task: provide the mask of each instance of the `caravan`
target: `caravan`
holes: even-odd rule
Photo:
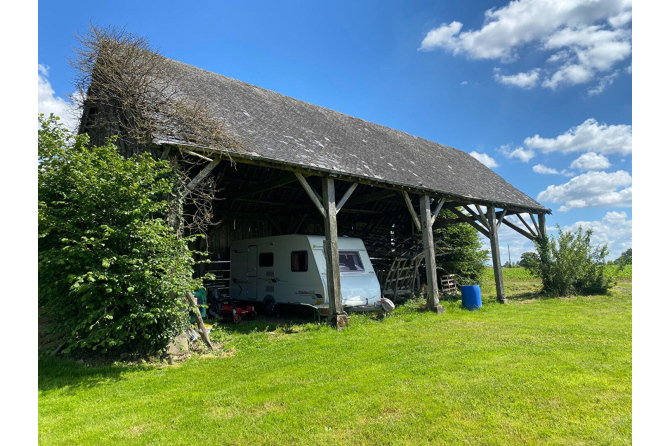
[[[234,241],[231,246],[231,275],[230,294],[232,298],[238,300],[263,302],[267,313],[273,313],[276,304],[300,304],[315,307],[323,311],[329,308],[326,279],[326,260],[324,254],[325,236],[286,235]],[[346,311],[379,308],[381,296],[380,285],[362,240],[357,238],[338,237],[342,303]]]

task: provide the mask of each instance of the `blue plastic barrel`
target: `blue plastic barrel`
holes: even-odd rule
[[[482,306],[481,295],[479,285],[465,285],[461,287],[462,301],[462,305],[469,310],[473,310],[478,309]]]

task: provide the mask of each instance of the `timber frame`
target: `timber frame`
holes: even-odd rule
[[[233,170],[244,172],[248,169],[267,172],[278,172],[271,178],[248,184],[239,189],[224,193],[224,201],[262,207],[266,209],[286,209],[301,215],[294,226],[283,226],[283,217],[274,217],[268,220],[274,234],[303,232],[306,223],[315,224],[314,212],[318,213],[326,239],[327,275],[328,294],[336,298],[330,300],[329,312],[332,323],[340,329],[349,323],[342,306],[337,242],[338,226],[343,227],[343,222],[338,220],[338,215],[359,216],[383,216],[390,213],[397,217],[395,221],[405,220],[413,232],[421,235],[422,252],[426,267],[427,309],[439,313],[445,312],[440,304],[433,226],[441,209],[449,209],[458,219],[451,223],[462,222],[469,224],[489,240],[498,302],[506,304],[498,238],[498,229],[503,224],[532,241],[546,237],[546,212],[478,200],[470,203],[447,195],[415,188],[391,185],[368,179],[358,178],[274,162],[259,161],[233,155],[236,164]],[[200,181],[215,170],[221,164],[221,158],[215,157],[208,161],[194,180]],[[290,203],[281,203],[280,194],[290,189],[298,197]],[[379,209],[382,204],[388,204],[391,209],[387,213]],[[405,207],[405,216],[400,216],[399,207]],[[365,227],[374,229],[376,224],[370,223]],[[357,209],[348,209],[345,204],[349,205]],[[339,191],[339,200],[336,191],[336,184]],[[377,206],[365,208],[371,203]],[[219,182],[227,181],[224,176]],[[304,204],[307,199],[312,205]],[[364,189],[365,193],[355,193]],[[240,216],[251,217],[247,213]]]

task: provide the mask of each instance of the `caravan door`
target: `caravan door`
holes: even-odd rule
[[[247,269],[248,291],[248,295],[246,298],[249,300],[256,300],[257,297],[256,292],[257,294],[258,262],[258,249],[256,245],[252,245],[254,246],[249,246],[247,256]]]

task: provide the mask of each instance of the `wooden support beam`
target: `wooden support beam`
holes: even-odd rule
[[[358,185],[358,183],[352,183],[351,185],[337,204],[336,207],[336,212],[339,212],[350,197]]]
[[[327,289],[331,322],[337,326],[338,331],[342,330],[343,326],[348,325],[348,318],[343,312],[341,291],[337,226],[337,213],[336,208],[334,179],[331,177],[323,177],[322,182],[324,216],[325,240],[324,246],[326,261],[326,275]]]
[[[482,226],[488,230],[489,230],[487,221],[483,214],[481,212],[481,208],[478,208],[480,212],[473,210],[468,206],[463,206],[466,211],[470,214],[471,218],[478,220],[482,225]]]
[[[475,228],[487,238],[490,238],[490,234],[489,231],[482,227],[478,222],[478,221],[471,217],[462,213],[462,212],[455,207],[448,206],[447,208],[453,212],[459,220],[469,224]]]
[[[186,187],[187,190],[190,191],[194,189],[221,161],[221,158],[217,158],[210,161],[192,180]]]
[[[427,283],[428,287],[427,308],[438,313],[444,313],[444,308],[439,303],[439,291],[438,287],[433,233],[432,226],[433,217],[431,212],[430,197],[427,195],[422,195],[420,199],[421,227],[424,257],[426,268]]]
[[[434,224],[445,202],[445,200],[446,199],[442,198],[438,201],[436,208],[432,214],[431,221],[432,221],[431,224]]]
[[[502,213],[496,213],[497,225],[498,229],[502,223],[503,218],[504,219],[507,212],[507,210],[503,210]]]
[[[497,302],[502,303],[508,303],[504,293],[504,288],[502,270],[499,247],[498,234],[497,230],[498,226],[496,220],[495,208],[492,206],[487,207],[487,215],[489,226],[491,229],[490,234],[491,234],[490,238],[492,262],[496,287]]]
[[[296,181],[297,179],[295,174],[290,173],[254,186],[244,188],[236,194],[228,198],[234,199],[233,200],[249,196],[258,193],[277,188]]]
[[[531,219],[536,230],[536,232],[535,232],[538,236],[539,238],[540,230],[538,224],[533,213],[529,213],[529,215]]]
[[[302,186],[323,217],[327,219],[327,215],[325,208],[321,203],[317,194],[313,190],[312,188],[306,180],[304,176],[299,172],[295,172],[295,175]],[[338,262],[338,269],[339,267],[339,260]],[[325,190],[324,195],[325,197]],[[333,182],[334,185],[334,179]]]
[[[538,236],[528,224],[522,216],[522,214],[517,214],[517,217],[523,224],[527,229],[530,234],[531,234],[533,238],[536,238]]]
[[[213,161],[213,159],[196,152],[186,149],[182,148],[180,150],[190,155],[198,157],[203,159],[209,162]]]
[[[414,209],[412,204],[411,199],[406,191],[402,191],[403,196],[412,219],[418,231],[421,231],[421,225],[419,221],[419,218],[416,213]]]
[[[531,240],[531,241],[535,241],[536,237],[532,234],[520,228],[514,224],[509,221],[506,218],[502,220],[502,223],[509,227],[518,233]]]

